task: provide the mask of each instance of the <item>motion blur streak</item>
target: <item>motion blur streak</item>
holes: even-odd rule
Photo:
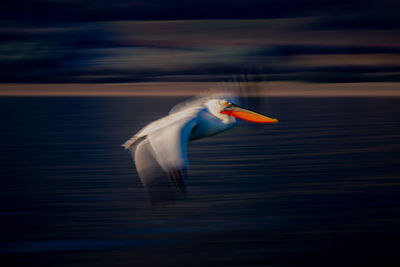
[[[2,265],[49,266],[69,266],[74,265],[97,266],[124,265],[147,266],[207,266],[258,265],[295,266],[377,265],[394,266],[398,263],[400,166],[399,157],[400,149],[399,98],[267,98],[269,114],[279,114],[280,123],[267,126],[255,124],[251,129],[239,127],[211,138],[196,141],[188,147],[188,156],[191,164],[187,201],[162,209],[150,209],[144,190],[130,160],[119,143],[131,134],[133,125],[138,130],[148,122],[165,115],[173,104],[181,102],[182,98],[92,98],[0,98],[0,113],[2,125],[6,125],[0,133],[0,161],[1,181],[0,210]],[[147,109],[150,105],[158,109]]]
[[[0,82],[15,83],[110,83],[154,81],[218,81],[231,75],[240,73],[246,66],[256,66],[262,69],[270,81],[333,82],[399,82],[400,42],[398,30],[386,27],[369,30],[349,27],[333,29],[325,24],[329,17],[323,17],[319,16],[283,18],[216,20],[152,21],[104,21],[73,23],[41,23],[27,24],[11,21],[0,23],[0,67],[1,73]]]
[[[198,1],[176,0],[2,0],[0,13],[0,266],[47,266],[279,266],[400,266],[400,145],[400,15],[400,1],[390,0],[245,0],[206,0]],[[152,208],[131,160],[120,144],[148,123],[168,114],[171,106],[244,72],[254,74],[263,103],[256,111],[280,119],[278,124],[242,126],[189,145],[187,153],[190,166],[186,200],[163,208]]]

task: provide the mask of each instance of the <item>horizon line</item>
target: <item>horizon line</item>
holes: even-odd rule
[[[219,82],[139,82],[137,83],[47,83],[42,84],[22,83],[8,83],[0,84],[0,97],[97,97],[138,96],[195,96],[214,88],[218,88]],[[400,97],[400,82],[369,82],[347,83],[315,83],[293,82],[263,82],[257,83],[257,95],[265,97]]]

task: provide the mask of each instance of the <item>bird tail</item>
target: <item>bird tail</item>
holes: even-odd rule
[[[140,139],[142,138],[140,137],[139,137],[135,135],[136,136],[134,136],[129,139],[123,144],[121,146],[125,148],[127,150],[133,145]]]

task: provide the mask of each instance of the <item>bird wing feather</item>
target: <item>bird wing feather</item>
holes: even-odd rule
[[[152,202],[164,202],[180,198],[185,194],[185,172],[188,167],[187,152],[187,145],[192,129],[197,125],[199,113],[198,108],[180,115],[179,114],[174,118],[164,118],[170,123],[165,123],[164,127],[157,127],[155,131],[151,131],[135,145],[128,148],[135,162],[136,168],[142,183],[149,192]]]

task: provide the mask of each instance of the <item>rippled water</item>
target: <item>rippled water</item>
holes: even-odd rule
[[[0,234],[0,252],[1,264],[23,264],[27,266],[259,266],[328,266],[366,264],[378,266],[398,265],[400,261],[399,229],[400,219],[400,99],[372,98],[269,98],[264,113],[281,120],[277,125],[254,125],[245,128],[243,124],[234,129],[211,138],[196,141],[189,144],[190,178],[188,185],[188,199],[162,208],[152,208],[138,178],[128,153],[119,147],[125,140],[147,123],[166,114],[181,98],[0,98],[1,123],[0,142]]]

